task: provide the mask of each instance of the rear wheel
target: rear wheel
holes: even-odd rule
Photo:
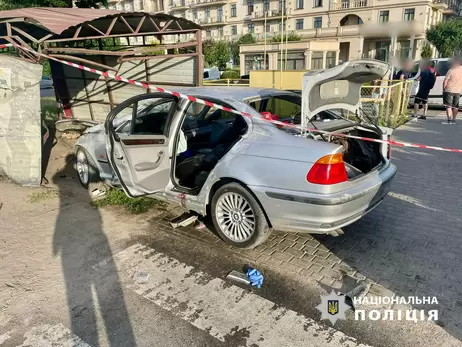
[[[95,183],[100,181],[100,177],[99,172],[94,161],[85,149],[79,148],[76,154],[76,168],[78,173],[78,177],[80,182],[84,188],[88,189],[91,184]]]
[[[219,188],[215,193],[212,199],[211,210],[211,215],[214,226],[221,238],[228,243],[234,246],[242,248],[253,248],[264,242],[267,239],[271,232],[263,211],[259,204],[251,193],[245,188],[239,184],[235,183],[230,183]]]

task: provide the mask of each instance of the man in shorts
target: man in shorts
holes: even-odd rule
[[[427,61],[424,61],[421,66],[421,71],[420,75],[417,79],[419,82],[419,87],[416,97],[415,95],[414,108],[414,112],[413,117],[417,117],[418,110],[420,105],[422,105],[423,112],[422,116],[418,117],[419,120],[426,120],[426,115],[428,108],[428,99],[430,90],[434,87],[435,79],[434,73],[431,68],[431,62]]]
[[[454,57],[451,62],[451,67],[447,73],[445,79],[443,83],[443,102],[446,109],[447,121],[443,122],[443,124],[455,124],[456,117],[458,112],[459,104],[460,94],[462,90],[462,70],[461,61],[459,57]]]

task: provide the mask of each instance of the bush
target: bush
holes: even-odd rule
[[[283,39],[284,43],[286,40],[289,41],[299,41],[301,40],[301,36],[297,33],[295,32],[291,32],[287,35],[288,34],[284,35]],[[271,42],[280,43],[282,38],[282,34],[277,34],[271,38]]]
[[[113,205],[119,206],[123,206],[128,212],[135,214],[145,213],[155,206],[161,206],[164,204],[152,198],[144,197],[130,198],[121,190],[113,188],[108,190],[106,195],[102,199],[94,200],[91,204],[96,207],[103,207]]]
[[[221,76],[222,79],[239,79],[240,75],[239,72],[231,70],[227,71],[224,71]]]

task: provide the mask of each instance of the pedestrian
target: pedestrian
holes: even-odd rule
[[[413,67],[413,62],[411,59],[407,59],[402,63],[402,67],[398,72],[394,74],[393,79],[394,80],[398,80],[403,81],[408,79]]]
[[[459,104],[460,94],[462,90],[462,70],[461,61],[459,57],[454,57],[451,61],[451,67],[447,73],[443,83],[443,102],[446,109],[447,121],[441,123],[445,124],[455,124],[456,117],[458,112]]]
[[[419,106],[422,104],[423,114],[416,119],[422,120],[426,120],[426,116],[428,108],[428,99],[430,90],[434,87],[436,79],[435,73],[431,68],[431,62],[427,61],[423,61],[421,65],[421,73],[417,79],[419,82],[419,88],[416,96],[414,102],[414,112],[413,117],[417,117]]]

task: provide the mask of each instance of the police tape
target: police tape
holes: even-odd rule
[[[232,113],[249,118],[255,118],[249,113],[235,110],[206,100],[154,86],[150,84],[140,82],[120,76],[110,72],[106,72],[67,61],[41,53],[17,44],[2,44],[0,48],[14,47],[31,53],[38,56],[64,64],[75,68],[97,74],[107,78],[152,90],[172,95],[179,98],[187,99],[192,102],[203,104],[209,107],[220,109],[226,112]],[[350,138],[370,142],[386,144],[393,146],[425,149],[458,153],[462,153],[462,149],[458,149],[424,145],[420,144],[401,142],[390,140],[384,140],[346,134],[326,131],[314,128],[310,128],[275,120],[267,119],[261,116],[260,120],[283,127],[295,129],[308,132],[328,135],[336,137]]]

